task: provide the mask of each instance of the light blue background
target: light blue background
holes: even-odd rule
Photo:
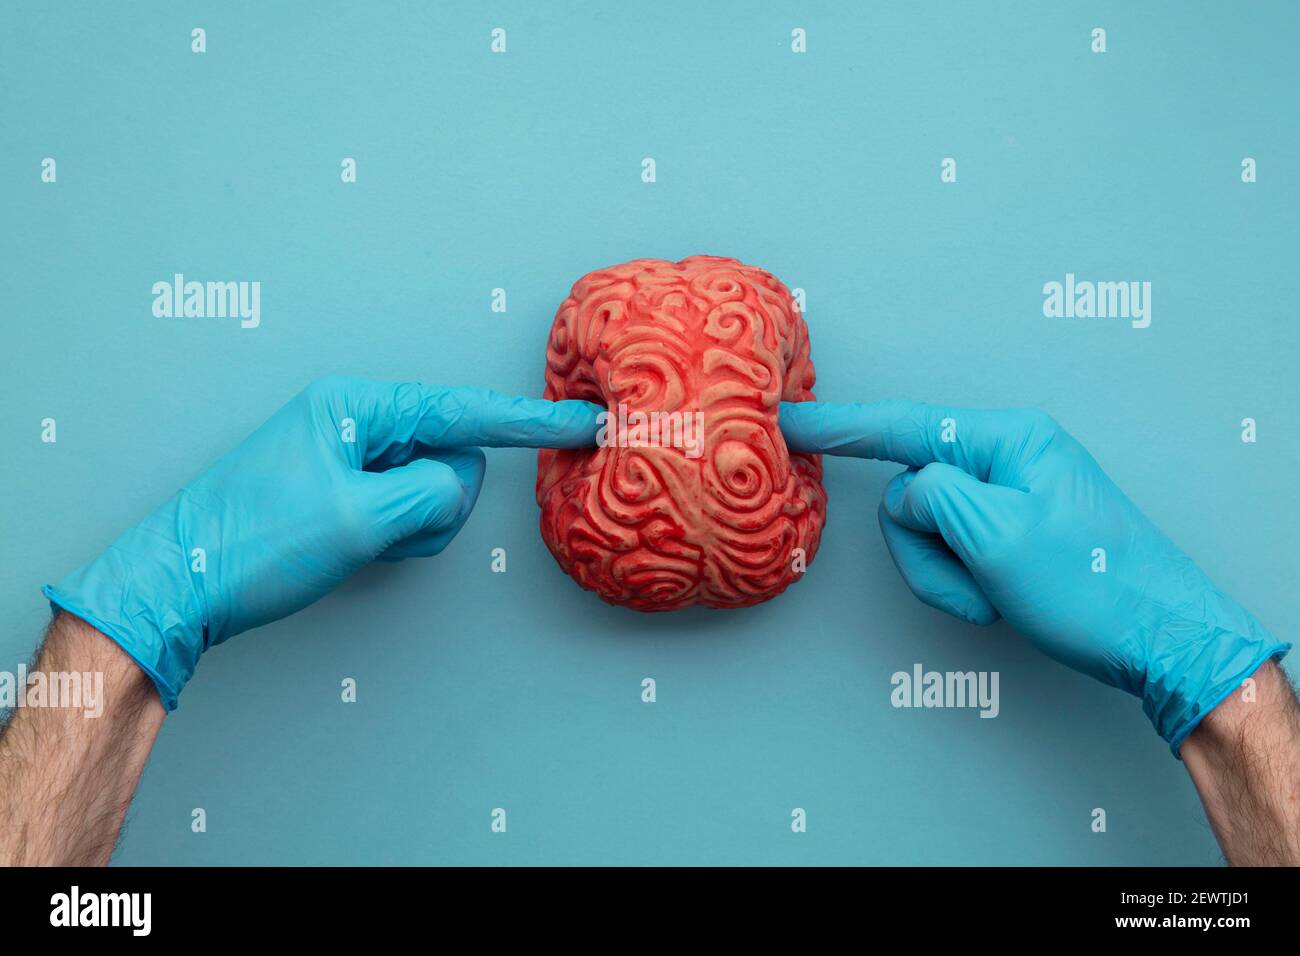
[[[570,284],[587,270],[638,256],[737,255],[806,290],[819,397],[1043,406],[1073,431],[1154,520],[1280,637],[1296,638],[1297,325],[1298,17],[1293,3],[1006,4],[685,4],[5,4],[0,16],[0,247],[3,342],[0,669],[27,658],[49,614],[37,588],[91,557],[313,379],[331,372],[541,393],[545,333]],[[920,605],[896,575],[875,525],[878,494],[896,465],[827,462],[830,524],[809,575],[780,599],[750,610],[647,616],[605,606],[562,575],[537,535],[532,453],[490,451],[487,485],[470,524],[440,559],[369,568],[315,607],[209,653],[160,735],[117,856],[119,863],[780,863],[1213,864],[1220,858],[1190,783],[1131,699],[1041,658],[1004,625],[979,631]],[[152,318],[150,285],[179,271],[194,279],[262,281],[262,325]],[[1001,715],[891,709],[889,676],[912,667],[1001,671]],[[1041,286],[1065,276],[1153,282],[1153,325],[1043,318]],[[359,680],[359,703],[338,703],[342,677]],[[508,54],[489,54],[489,30],[508,29]],[[1241,157],[1258,159],[1259,183],[1240,182]],[[508,549],[509,573],[489,573],[493,547]],[[342,157],[358,159],[359,183],[340,183]],[[1239,441],[1244,416],[1259,420],[1259,444]],[[508,834],[489,832],[489,811],[508,809]],[[1090,53],[1092,27],[1107,28],[1109,53]],[[659,703],[640,703],[642,677],[657,678]],[[38,440],[43,417],[58,419],[57,445]],[[208,53],[190,53],[192,27],[207,28]],[[789,51],[794,26],[808,29],[808,54]],[[39,181],[44,156],[58,159],[58,184]],[[944,156],[958,159],[958,183],[939,182]],[[508,289],[509,313],[488,310],[495,286]],[[208,833],[190,833],[191,808],[207,809]],[[642,157],[658,160],[658,183],[640,182]],[[790,832],[794,806],[808,809],[808,833]],[[1108,810],[1109,832],[1089,832],[1096,806]]]

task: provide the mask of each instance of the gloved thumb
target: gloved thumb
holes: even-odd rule
[[[378,556],[379,560],[393,562],[409,557],[427,557],[441,553],[464,526],[477,501],[485,477],[486,460],[483,450],[477,447],[466,447],[433,452],[428,457],[452,468],[464,490],[460,510],[454,521],[417,532],[391,545]]]
[[[378,539],[376,553],[384,551],[387,547],[412,536],[437,533],[457,524],[466,508],[467,490],[452,465],[442,461],[425,458],[417,458],[402,466],[378,473],[361,472],[367,514]]]
[[[883,504],[886,514],[904,528],[940,535],[956,555],[968,565],[999,542],[1005,541],[1021,527],[1029,509],[1027,493],[1009,487],[982,482],[960,468],[946,463],[933,462],[918,470],[910,469],[896,476],[885,488]]]

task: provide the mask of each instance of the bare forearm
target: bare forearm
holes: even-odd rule
[[[1295,693],[1279,666],[1269,661],[1253,676],[1253,687],[1239,690],[1208,714],[1182,746],[1181,752],[1227,861],[1233,865],[1300,865],[1300,712]]]
[[[34,706],[18,708],[0,736],[0,863],[10,865],[102,865],[108,862],[132,797],[165,712],[150,678],[112,641],[73,615],[60,613],[52,623],[34,671],[44,674],[102,675],[102,697],[97,706]]]

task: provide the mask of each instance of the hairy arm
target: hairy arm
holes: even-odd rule
[[[16,709],[0,734],[0,865],[106,865],[115,846],[123,820],[166,711],[151,680],[117,644],[77,617],[62,612],[53,620],[33,671],[45,674],[102,675],[102,698],[96,707],[78,706],[36,706]]]
[[[1256,671],[1252,682],[1211,711],[1183,743],[1182,755],[1228,863],[1235,865],[1300,865],[1300,706],[1283,670],[1271,660]]]

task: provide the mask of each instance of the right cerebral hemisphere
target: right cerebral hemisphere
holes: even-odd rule
[[[611,427],[601,448],[541,451],[537,484],[542,538],[564,571],[607,602],[644,611],[672,610],[695,604],[726,608],[753,605],[780,594],[815,556],[825,518],[826,499],[819,455],[789,454],[779,427],[779,401],[812,401],[814,376],[806,325],[787,288],[770,273],[729,258],[694,256],[678,262],[644,258],[590,273],[579,280],[556,314],[547,345],[545,398],[588,400],[608,409]],[[703,445],[693,448],[618,442],[616,424],[639,413],[702,415]]]

